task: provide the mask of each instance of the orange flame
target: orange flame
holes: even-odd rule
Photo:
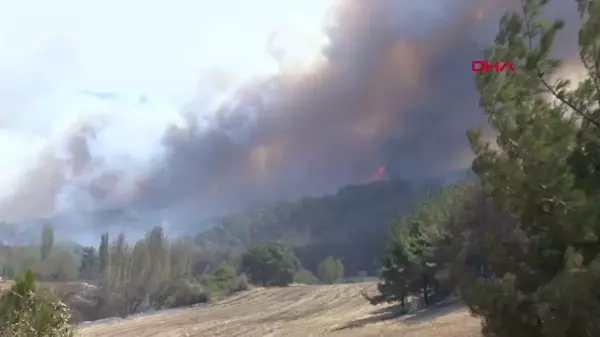
[[[371,175],[369,179],[370,182],[375,182],[383,180],[386,176],[386,167],[382,165],[378,167],[376,172]]]

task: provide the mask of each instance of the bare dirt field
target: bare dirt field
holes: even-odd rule
[[[78,328],[77,337],[107,337],[112,336],[135,337],[173,337],[177,336],[212,337],[314,337],[320,336],[377,337],[475,337],[479,336],[480,322],[469,315],[466,309],[456,304],[436,307],[424,310],[413,315],[397,317],[392,309],[386,306],[374,307],[368,304],[360,294],[360,290],[373,285],[363,284],[321,286],[294,286],[283,288],[264,289],[259,288],[239,294],[209,307],[178,310],[130,318],[119,321],[87,324]]]

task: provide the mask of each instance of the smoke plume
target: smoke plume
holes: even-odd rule
[[[484,115],[479,111],[470,62],[482,56],[482,47],[493,39],[501,13],[518,5],[518,0],[399,1],[395,0],[343,0],[336,3],[323,0],[290,2],[263,0],[232,11],[211,7],[214,1],[194,5],[175,2],[170,10],[144,3],[114,11],[116,1],[89,9],[67,1],[68,14],[47,8],[47,24],[63,23],[41,42],[40,31],[31,29],[24,35],[10,35],[4,30],[29,23],[32,14],[25,8],[13,8],[21,22],[0,23],[0,38],[25,40],[34,44],[22,46],[32,63],[9,63],[19,55],[0,56],[0,73],[13,82],[0,84],[0,97],[5,107],[0,114],[0,151],[6,152],[5,172],[14,172],[3,185],[0,218],[13,221],[68,211],[116,207],[169,208],[198,217],[207,217],[284,199],[330,192],[345,184],[365,182],[393,177],[422,178],[469,166],[471,158],[464,133],[468,127],[485,127]],[[558,44],[565,57],[572,57],[573,44]],[[549,12],[564,15],[566,4],[559,2]],[[298,20],[279,20],[287,13],[300,13]],[[85,62],[101,54],[102,63]]]

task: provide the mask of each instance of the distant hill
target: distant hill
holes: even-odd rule
[[[428,191],[443,186],[441,181],[429,181],[418,183],[411,183],[401,180],[391,180],[362,185],[354,185],[343,187],[337,194],[323,197],[305,198],[292,202],[283,202],[270,207],[221,218],[214,227],[196,235],[196,244],[208,250],[228,248],[239,251],[250,244],[266,241],[275,240],[294,246],[297,254],[306,268],[315,271],[318,264],[326,257],[331,255],[342,259],[348,275],[355,275],[360,271],[366,271],[373,275],[377,268],[389,221],[399,214],[409,210],[418,199]]]
[[[341,188],[336,194],[328,196],[304,198],[295,201],[278,203],[271,206],[227,216],[205,219],[193,214],[182,214],[156,209],[143,209],[132,207],[124,207],[91,212],[68,212],[48,218],[38,219],[15,224],[0,224],[0,242],[11,244],[28,244],[39,239],[43,224],[49,223],[54,226],[57,240],[97,245],[101,234],[106,231],[114,235],[124,232],[130,240],[135,240],[153,226],[162,225],[170,237],[181,235],[196,235],[197,245],[207,250],[238,254],[248,245],[257,242],[276,240],[293,245],[305,266],[314,271],[319,262],[329,255],[341,258],[346,266],[348,275],[355,275],[360,271],[374,273],[377,267],[389,220],[399,214],[408,211],[419,197],[444,185],[458,180],[473,177],[469,170],[456,170],[422,181],[388,180],[365,185],[351,185]],[[164,222],[165,218],[174,220]]]

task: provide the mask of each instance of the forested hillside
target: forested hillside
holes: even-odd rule
[[[231,216],[221,218],[216,226],[200,233],[196,237],[196,244],[207,250],[227,250],[231,253],[236,254],[249,244],[274,240],[293,246],[304,267],[315,272],[319,263],[328,256],[339,257],[345,265],[347,275],[356,275],[361,271],[373,274],[377,268],[389,221],[400,213],[409,210],[416,200],[430,190],[435,189],[435,184],[414,184],[401,180],[377,182],[367,185],[357,185],[344,187],[336,195],[313,198],[305,198],[292,202],[279,203],[271,207]]]

